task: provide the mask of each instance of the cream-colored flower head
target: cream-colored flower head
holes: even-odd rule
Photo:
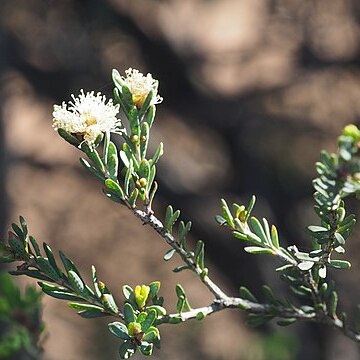
[[[116,116],[119,111],[119,105],[114,105],[111,98],[106,104],[106,97],[98,93],[95,96],[94,92],[89,92],[85,94],[82,89],[78,97],[71,95],[73,100],[68,103],[63,102],[61,105],[54,105],[53,118],[53,126],[55,130],[62,129],[70,133],[82,136],[84,140],[90,145],[92,145],[100,134],[106,132],[121,133],[121,121]]]
[[[148,95],[151,90],[153,91],[153,97],[150,105],[161,103],[163,99],[157,94],[158,88],[158,81],[154,79],[150,73],[145,76],[140,72],[136,69],[129,68],[129,69],[125,71],[126,77],[122,77],[122,79],[131,92],[133,101],[137,108],[141,108],[143,105]]]

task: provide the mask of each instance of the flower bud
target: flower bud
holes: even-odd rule
[[[134,293],[135,301],[139,308],[140,309],[144,307],[148,298],[150,291],[150,287],[145,285],[139,286],[141,285],[137,285],[134,290]]]

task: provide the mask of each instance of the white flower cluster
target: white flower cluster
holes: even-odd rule
[[[121,121],[116,116],[119,111],[119,105],[114,105],[111,99],[106,103],[106,97],[98,93],[95,96],[94,92],[89,92],[85,94],[82,89],[78,97],[72,96],[73,101],[70,101],[68,104],[64,102],[60,105],[54,105],[53,118],[53,126],[55,130],[62,129],[73,134],[82,136],[84,140],[90,145],[93,145],[97,137],[102,133],[106,132],[121,133]]]
[[[150,73],[145,76],[140,72],[136,69],[129,68],[129,69],[125,71],[126,77],[121,78],[129,89],[132,95],[133,103],[139,108],[141,108],[145,101],[148,95],[151,90],[153,91],[153,98],[150,105],[162,103],[163,98],[157,94],[158,88],[158,81],[154,79]]]

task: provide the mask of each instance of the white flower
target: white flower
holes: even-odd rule
[[[93,91],[85,94],[82,89],[78,97],[71,95],[73,100],[67,104],[64,102],[60,105],[54,105],[53,118],[53,126],[55,130],[62,129],[70,133],[82,136],[84,140],[91,146],[101,133],[108,132],[121,133],[121,121],[116,116],[119,111],[119,105],[114,105],[111,98],[106,104],[106,97],[97,92],[96,96]]]
[[[153,91],[153,97],[150,105],[157,104],[161,103],[163,99],[157,94],[158,88],[158,81],[154,79],[150,73],[145,76],[140,72],[136,69],[129,68],[129,69],[125,71],[126,77],[122,77],[122,79],[131,92],[133,101],[137,108],[141,108],[143,105],[148,95],[151,90]]]

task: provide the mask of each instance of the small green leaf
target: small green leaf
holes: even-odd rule
[[[154,94],[153,90],[151,90],[148,94],[140,110],[139,111],[139,118],[142,119],[142,118],[147,110],[148,110],[150,104],[153,98]],[[147,125],[149,124],[147,123],[146,123]]]
[[[150,292],[148,296],[151,299],[153,299],[158,293],[160,289],[161,284],[160,281],[154,281],[149,284]]]
[[[335,232],[335,237],[337,241],[337,242],[339,245],[343,245],[345,244],[345,240],[343,236],[338,232]]]
[[[172,258],[176,251],[174,250],[176,249],[171,249],[169,250],[165,253],[164,258],[165,261],[168,261]]]
[[[178,302],[177,307],[179,313],[180,313],[184,310],[186,311],[190,311],[191,309],[191,307],[187,298],[184,288],[179,284],[177,284],[176,287],[176,293],[178,298]]]
[[[36,260],[37,263],[43,272],[48,276],[55,281],[57,281],[61,278],[60,277],[58,273],[51,265],[48,259],[47,258],[37,257]]]
[[[58,291],[53,291],[47,290],[43,288],[44,289],[42,289],[44,293],[52,297],[63,300],[74,301],[80,301],[83,299],[81,298],[80,298],[74,294],[69,292],[69,293],[62,292]]]
[[[330,315],[335,319],[337,318],[336,309],[337,311],[338,300],[338,296],[336,292],[334,291],[332,291],[330,296],[329,303],[329,307]]]
[[[108,323],[108,328],[111,333],[117,337],[121,338],[123,340],[129,340],[130,338],[129,334],[128,336],[128,331],[127,327],[123,324],[119,322]]]
[[[343,260],[330,260],[329,266],[338,269],[349,269],[351,267],[351,263],[347,261]]]
[[[152,309],[156,311],[157,312],[157,316],[165,316],[166,314],[167,313],[165,308],[159,305],[149,305],[151,306],[146,306],[146,310],[150,310]]]
[[[37,256],[41,256],[41,254],[39,246],[37,242],[34,237],[30,236],[29,237],[30,241],[35,252],[36,257]]]
[[[81,158],[79,159],[82,166],[91,173],[101,180],[105,180],[105,176],[98,170],[94,167],[90,165],[88,161],[83,158]]]
[[[128,359],[135,354],[137,347],[136,349],[136,345],[133,345],[131,342],[125,341],[120,345],[119,350],[120,358],[123,359]]]
[[[141,323],[141,328],[143,332],[147,332],[147,331],[153,324],[157,316],[157,314],[156,310],[152,309],[151,308],[147,315],[146,319]]]
[[[187,265],[181,265],[173,269],[173,272],[176,273],[180,272],[184,270],[190,269],[191,268]]]
[[[148,344],[147,342],[143,342],[140,346],[141,347],[139,347],[142,354],[146,356],[150,356],[152,353],[153,349],[153,345],[152,343]]]
[[[143,122],[141,125],[141,132],[140,147],[140,151],[142,159],[145,159],[147,151],[148,144],[149,138],[149,126],[147,122]],[[141,112],[142,108],[140,111]],[[141,119],[141,114],[140,117]]]
[[[138,197],[139,193],[139,190],[136,188],[135,187],[131,194],[128,201],[129,201],[130,206],[134,208],[136,207],[136,201]]]
[[[135,315],[133,307],[128,303],[125,303],[124,308],[124,316],[125,324],[127,325],[132,322],[135,322]]]
[[[62,274],[62,273],[58,267],[54,256],[50,247],[45,243],[43,243],[43,247],[48,259],[50,264],[55,270],[58,274],[60,277]]]
[[[248,241],[248,236],[245,234],[241,233],[237,231],[233,231],[232,233],[234,236],[235,237],[241,240]]]
[[[106,187],[112,191],[117,195],[123,200],[124,200],[125,196],[124,192],[120,185],[114,181],[110,179],[106,179],[105,182]]]
[[[74,136],[64,130],[60,128],[58,129],[57,130],[58,134],[66,141],[72,145],[76,147],[80,147],[79,146],[81,142],[81,141]]]
[[[234,228],[234,219],[228,206],[225,200],[223,199],[221,199],[221,207],[223,215],[223,216],[228,224],[231,228]]]
[[[84,283],[78,274],[74,271],[70,270],[68,273],[68,275],[69,281],[74,290],[79,294],[83,294],[85,289],[85,285]]]
[[[97,318],[101,317],[110,316],[110,314],[102,310],[96,309],[91,309],[87,310],[82,310],[77,313],[77,314],[83,318],[90,319]]]
[[[251,214],[253,209],[256,202],[256,197],[253,195],[251,198],[250,202],[246,211],[246,216],[244,222],[246,223],[249,218]]]
[[[152,159],[152,164],[154,164],[154,165],[158,162],[160,157],[162,156],[164,151],[163,150],[163,143],[161,142],[158,147]]]
[[[151,105],[148,110],[145,116],[145,120],[149,125],[150,129],[152,125],[155,117],[156,112],[156,108],[155,105]]]
[[[262,325],[271,320],[273,317],[272,315],[254,314],[252,314],[252,313],[248,315],[248,324],[253,327],[257,327]]]
[[[155,340],[156,339],[157,339],[159,333],[155,330],[151,330],[147,332],[146,331],[146,335],[145,333],[142,340],[144,341],[151,342]]]
[[[43,274],[38,270],[18,270],[16,271],[9,271],[10,274],[15,276],[24,275],[37,279],[45,281],[54,281],[51,278]]]
[[[277,324],[280,326],[288,326],[296,322],[298,320],[295,318],[287,318],[285,319],[284,319],[277,321]]]
[[[314,263],[315,262],[309,261],[304,261],[302,262],[297,265],[299,269],[305,271],[309,270],[313,267]]]
[[[100,298],[101,298],[102,294],[99,287],[98,281],[97,274],[95,266],[92,266],[92,278],[95,291],[97,297]]]
[[[253,246],[249,246],[244,248],[245,251],[251,254],[270,254],[274,255],[274,251],[270,249],[266,248],[259,247]]]
[[[271,237],[273,246],[277,249],[279,249],[279,242],[278,233],[276,227],[273,225],[272,224],[271,231]]]
[[[258,301],[254,295],[250,292],[250,290],[245,287],[241,286],[239,291],[240,295],[240,297],[246,300],[257,303]]]
[[[129,299],[132,294],[133,296],[133,289],[128,285],[124,285],[122,288],[122,289],[124,296],[127,300]]]
[[[260,238],[262,243],[264,244],[268,244],[269,246],[269,240],[267,237],[263,227],[258,219],[254,217],[251,217],[250,220],[251,226],[254,233]]]
[[[108,293],[104,293],[101,299],[106,308],[112,312],[114,314],[118,314],[118,312],[119,310],[113,297],[112,294]]]
[[[200,240],[198,240],[194,253],[195,260],[197,265],[200,269],[204,269],[204,242]]]

